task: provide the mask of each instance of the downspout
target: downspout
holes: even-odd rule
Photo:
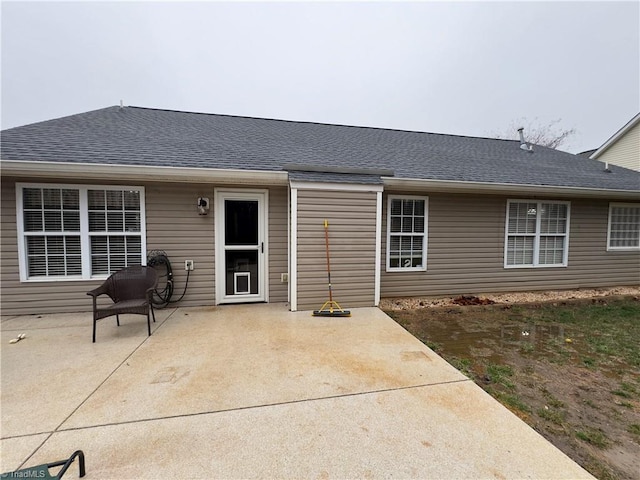
[[[291,246],[290,265],[290,275],[289,279],[290,283],[290,311],[297,311],[297,226],[298,220],[297,216],[298,190],[297,188],[291,188],[291,233],[290,242]]]
[[[376,215],[375,238],[375,258],[374,281],[374,306],[378,306],[380,302],[381,292],[381,246],[382,224],[382,199],[383,193],[381,192],[376,192]]]

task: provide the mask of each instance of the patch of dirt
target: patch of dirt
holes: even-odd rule
[[[638,480],[640,476],[640,366],[639,359],[640,317],[640,287],[619,287],[608,289],[506,294],[486,296],[468,296],[433,299],[388,299],[381,307],[400,324],[492,395],[571,458],[601,480]]]
[[[474,296],[460,296],[453,299],[452,302],[457,305],[486,305],[495,304],[496,302],[488,298],[481,298]]]
[[[384,310],[402,310],[439,307],[451,305],[488,304],[494,303],[501,304],[520,304],[581,299],[596,299],[609,296],[640,296],[640,286],[625,286],[623,287],[602,288],[594,289],[562,290],[527,292],[497,293],[493,294],[466,295],[455,297],[423,297],[401,298],[386,298],[380,300],[380,308]],[[479,303],[458,303],[458,299],[464,302],[464,298],[477,298]]]

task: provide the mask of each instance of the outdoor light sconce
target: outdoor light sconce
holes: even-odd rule
[[[210,203],[209,198],[203,197],[199,197],[198,200],[197,204],[198,212],[199,215],[207,215],[209,211],[209,209]]]

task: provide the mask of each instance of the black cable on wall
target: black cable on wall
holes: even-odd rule
[[[158,272],[159,278],[158,285],[155,290],[152,301],[157,308],[163,308],[172,303],[176,303],[182,300],[187,290],[190,276],[190,270],[187,271],[187,276],[184,290],[181,296],[176,300],[171,300],[174,293],[174,287],[173,274],[170,260],[165,252],[161,250],[153,250],[148,253],[147,262],[147,266],[155,268]]]

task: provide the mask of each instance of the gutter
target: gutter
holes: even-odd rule
[[[381,177],[385,187],[392,187],[405,189],[413,189],[421,191],[452,193],[502,194],[515,195],[547,196],[552,195],[556,197],[588,197],[612,199],[616,198],[634,200],[640,200],[640,190],[617,190],[597,188],[516,184],[490,183],[459,181],[414,179],[402,179],[394,177]]]
[[[86,163],[36,162],[28,161],[1,160],[0,163],[2,176],[25,176],[33,178],[44,178],[89,180],[138,181],[214,183],[224,185],[289,185],[288,173],[284,171],[274,171],[175,167],[91,164]],[[384,187],[390,187],[435,192],[520,195],[527,194],[532,196],[551,195],[558,197],[591,197],[598,198],[640,200],[640,190],[618,190],[578,187],[491,183],[445,180],[416,179],[382,176]]]
[[[0,163],[2,176],[24,176],[42,178],[57,178],[64,177],[70,179],[95,180],[128,180],[170,182],[201,182],[221,184],[281,185],[288,186],[288,176],[287,172],[233,169],[221,169],[203,168],[120,165],[113,165],[82,163],[41,162],[2,160]]]

